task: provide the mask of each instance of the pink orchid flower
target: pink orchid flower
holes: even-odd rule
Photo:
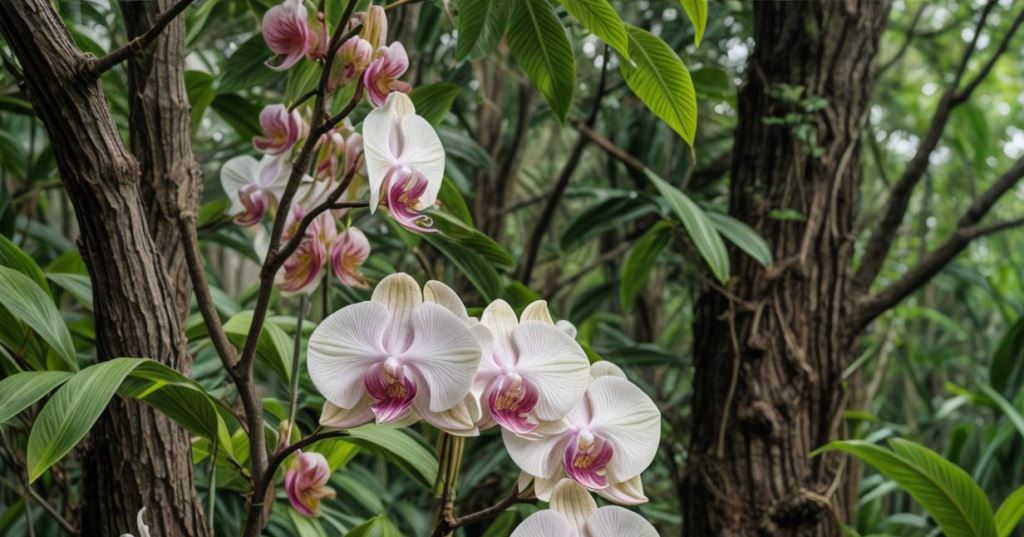
[[[395,92],[409,93],[411,86],[406,82],[398,80],[406,71],[409,66],[408,56],[404,47],[401,43],[396,41],[387,47],[379,47],[374,54],[375,58],[366,69],[363,75],[368,98],[376,108],[384,105],[390,93]]]
[[[362,157],[363,147],[362,136],[343,127],[333,129],[322,135],[317,145],[318,150],[317,157],[318,166],[316,176],[317,180],[329,180],[336,179],[340,170],[346,175],[362,164]]]
[[[359,36],[353,36],[342,44],[335,58],[335,75],[331,78],[329,89],[332,91],[337,88],[345,85],[361,76],[366,70],[373,58],[374,48],[369,42]]]
[[[322,498],[333,498],[337,495],[334,490],[326,485],[330,477],[330,470],[327,460],[322,454],[314,452],[303,453],[300,449],[296,455],[294,464],[285,474],[285,489],[290,502],[294,509],[305,516],[317,516]]]
[[[422,419],[440,429],[456,435],[471,436],[478,433],[465,402],[481,357],[481,350],[476,338],[460,319],[440,305],[426,301],[416,281],[405,273],[387,276],[375,287],[370,301],[349,305],[331,315],[316,328],[309,340],[307,366],[313,383],[326,400],[320,423],[325,426],[345,429],[373,421],[394,426],[408,425]]]
[[[327,251],[336,233],[335,224],[326,211],[313,220],[307,228],[298,248],[286,259],[276,277],[275,282],[284,295],[310,294],[318,287],[328,255]],[[297,231],[298,226],[305,214],[303,207],[297,203],[292,205],[286,224],[286,229],[282,237],[283,242],[290,240]]]
[[[358,288],[368,288],[368,284],[359,269],[369,256],[371,249],[369,241],[364,233],[355,227],[351,227],[338,235],[331,248],[331,268],[343,285]]]
[[[275,53],[278,57],[267,62],[268,67],[277,70],[285,70],[292,67],[310,52],[317,49],[320,39],[315,31],[309,27],[307,10],[302,0],[286,0],[267,11],[263,19],[262,32],[269,49]]]
[[[371,111],[363,122],[364,155],[366,160],[370,192],[369,207],[372,213],[380,204],[386,206],[393,217],[402,225],[414,231],[431,231],[432,220],[421,212],[435,203],[443,179],[445,158],[444,149],[437,134],[429,122],[415,113],[415,107],[407,95],[395,92],[389,95],[384,106]]]
[[[235,216],[235,220],[239,225],[247,226],[259,223],[269,208],[277,203],[284,191],[292,166],[282,157],[265,156],[259,161],[250,156],[239,156],[226,161],[221,170],[220,177],[222,188],[232,203],[229,212]]]
[[[643,516],[618,506],[607,506],[599,508],[588,492],[570,479],[562,479],[554,488],[550,500],[550,509],[539,511],[528,517],[516,528],[510,537],[658,537],[657,531]]]
[[[308,126],[297,109],[289,112],[286,106],[279,104],[266,106],[260,113],[259,120],[263,135],[253,138],[253,145],[260,152],[271,155],[279,155],[288,151],[308,132]]]
[[[520,483],[523,487],[532,477],[537,498],[546,500],[563,473],[580,484],[615,502],[630,505],[646,502],[639,474],[652,463],[657,450],[661,432],[660,413],[651,399],[639,388],[621,376],[621,370],[601,366],[591,374],[596,377],[591,382],[582,400],[560,422],[544,422],[534,431],[540,439],[527,439],[503,429],[503,440],[510,455],[523,472]]]
[[[560,420],[575,407],[582,398],[590,380],[589,362],[583,350],[575,340],[555,325],[544,301],[537,301],[526,307],[519,319],[508,303],[499,299],[489,305],[483,313],[480,323],[492,332],[493,344],[484,348],[485,354],[474,382],[474,392],[480,399],[482,415],[481,429],[497,424],[513,434],[530,436],[542,421]]]

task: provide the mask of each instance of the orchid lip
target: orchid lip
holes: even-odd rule
[[[488,409],[494,421],[506,429],[517,434],[523,435],[531,433],[537,428],[538,422],[528,415],[536,405],[539,399],[539,391],[534,384],[515,372],[509,372],[493,380],[489,388],[487,399]]]
[[[392,356],[374,365],[365,373],[364,383],[368,393],[376,401],[370,406],[378,423],[385,423],[397,421],[406,416],[410,410],[417,391],[416,383],[406,375],[404,366],[399,358]]]
[[[587,488],[596,489],[606,488],[609,484],[604,473],[614,454],[614,450],[610,442],[602,437],[587,430],[580,430],[573,435],[565,449],[563,460],[566,473],[576,481]]]

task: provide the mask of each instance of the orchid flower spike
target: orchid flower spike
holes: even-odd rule
[[[297,110],[288,111],[287,107],[282,104],[267,105],[260,113],[259,120],[263,135],[253,138],[253,145],[258,151],[270,155],[279,155],[288,151],[302,138],[306,136],[309,128],[301,115]]]
[[[318,49],[319,37],[315,31],[309,27],[308,12],[302,0],[284,0],[282,3],[268,10],[264,16],[262,30],[265,42],[277,57],[267,62],[267,66],[275,70],[285,70],[290,68],[300,61],[302,57]]]
[[[139,537],[151,537],[148,525],[145,524],[144,519],[144,515],[147,507],[143,507],[138,511],[137,516],[137,523],[139,530]],[[135,537],[131,534],[122,534],[122,537]]]
[[[395,92],[407,93],[412,89],[409,84],[398,79],[405,73],[409,66],[409,61],[407,53],[403,45],[396,41],[389,46],[377,48],[374,54],[375,59],[369,64],[364,73],[364,85],[367,91],[367,97],[373,106],[378,107],[384,105],[390,93]]]
[[[471,436],[479,433],[465,402],[481,358],[480,344],[465,323],[443,306],[425,300],[417,282],[407,274],[399,273],[384,278],[374,290],[370,301],[349,305],[329,316],[314,331],[309,340],[307,364],[313,383],[326,400],[320,424],[345,430],[371,421],[396,426],[408,425],[422,419],[442,430],[460,436]]]
[[[276,276],[275,283],[284,295],[309,294],[316,290],[323,274],[322,268],[326,262],[328,249],[336,236],[336,228],[329,212],[324,212],[312,220],[296,250],[286,259]],[[296,202],[291,206],[282,240],[287,241],[294,236],[306,211]]]
[[[285,487],[289,501],[295,510],[306,516],[317,516],[322,498],[335,498],[336,492],[326,485],[330,477],[330,468],[324,455],[314,452],[303,453],[300,449],[296,454],[294,464],[285,474]]]
[[[660,440],[661,426],[660,411],[644,392],[621,375],[621,370],[600,366],[579,404],[560,422],[542,424],[535,432],[542,436],[539,440],[525,439],[507,430],[503,431],[504,443],[511,457],[524,473],[519,483],[523,487],[532,477],[537,497],[543,500],[549,499],[553,487],[564,474],[613,502],[630,505],[647,502],[639,475],[653,462]]]
[[[525,308],[519,320],[509,304],[501,299],[489,304],[483,313],[480,323],[491,332],[494,344],[487,349],[474,382],[474,392],[479,398],[483,416],[480,425],[482,429],[497,424],[512,434],[530,437],[541,422],[559,420],[579,404],[590,381],[589,360],[580,345],[571,337],[554,325],[545,301],[536,301]]]
[[[561,479],[550,496],[550,509],[539,511],[528,517],[516,528],[510,537],[658,537],[657,530],[642,516],[619,506],[607,506],[599,508],[588,492],[570,479]]]
[[[369,287],[360,268],[370,254],[371,249],[369,241],[364,233],[356,227],[350,227],[343,232],[338,234],[331,248],[331,269],[343,285],[363,289]]]
[[[259,161],[250,156],[238,156],[229,160],[223,165],[220,175],[222,188],[232,203],[229,212],[235,216],[235,220],[239,225],[247,226],[259,223],[268,209],[277,203],[283,193],[292,169],[291,165],[282,157],[265,156]]]
[[[430,231],[431,220],[420,212],[434,204],[443,179],[445,159],[444,149],[437,134],[429,122],[415,113],[415,107],[407,95],[395,92],[389,95],[384,106],[371,111],[363,122],[363,139],[370,191],[369,206],[371,213],[380,205],[386,206],[392,215],[401,225],[415,231]]]

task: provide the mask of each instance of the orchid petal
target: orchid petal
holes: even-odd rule
[[[330,402],[345,409],[353,409],[366,392],[363,383],[364,372],[373,364],[386,358],[381,345],[381,340],[389,315],[386,307],[376,302],[364,302],[345,307],[331,315],[319,324],[310,337],[307,354],[307,365],[311,379],[319,392]]]
[[[542,434],[547,423],[543,421],[535,431],[540,437],[527,439],[521,437],[510,431],[502,429],[502,436],[504,444],[510,456],[519,468],[537,479],[548,478],[558,475],[562,468],[562,456],[569,439],[569,435],[553,434]]]
[[[590,380],[589,371],[589,361],[577,342],[553,326],[537,321],[525,321],[512,334],[513,341],[518,353],[517,372],[537,386],[541,396],[534,411],[541,420],[554,420],[563,417],[582,400]]]
[[[593,379],[608,376],[615,377],[623,379],[627,379],[626,375],[620,367],[613,363],[605,360],[601,360],[590,365],[590,374]]]
[[[513,350],[510,345],[512,333],[518,325],[518,320],[514,311],[508,303],[501,299],[491,302],[484,311],[481,317],[481,323],[492,331],[495,343],[494,353],[503,365],[512,365],[515,359]]]
[[[510,537],[578,537],[580,534],[565,517],[554,511],[550,510],[543,510],[535,513],[526,518],[515,530]]]
[[[352,409],[345,409],[333,404],[329,401],[325,401],[319,422],[321,426],[338,429],[347,429],[368,423],[374,420],[374,416],[371,407],[372,399],[364,394]]]
[[[611,483],[606,487],[595,492],[601,496],[612,502],[624,505],[639,505],[649,501],[643,491],[643,486],[640,474],[630,479],[617,483]]]
[[[443,431],[455,436],[468,437],[479,436],[479,430],[476,426],[472,410],[465,399],[451,409],[439,412],[431,411],[429,407],[429,401],[427,397],[417,397],[412,404],[424,421]]]
[[[469,317],[465,306],[457,293],[445,284],[435,280],[430,280],[425,284],[423,292],[425,301],[437,304],[443,307],[464,321],[469,321]]]
[[[529,321],[536,321],[543,322],[547,324],[555,324],[550,314],[546,301],[542,300],[538,300],[529,304],[522,312],[520,318],[520,322]]]
[[[558,475],[551,477],[539,477],[534,479],[534,494],[540,501],[550,501],[552,495],[555,487],[562,477]]]
[[[224,192],[231,201],[230,213],[235,214],[245,209],[239,199],[239,192],[246,186],[255,182],[260,168],[260,163],[255,158],[246,155],[231,158],[222,166],[220,174],[221,185]]]
[[[659,410],[650,398],[639,388],[627,380],[606,376],[592,381],[587,391],[587,397],[592,414],[589,428],[606,438],[613,444],[615,453],[607,468],[607,479],[613,483],[624,481],[638,475],[650,465],[654,458],[660,441],[661,419]]]
[[[407,348],[412,338],[410,321],[414,307],[422,303],[422,293],[418,284],[412,277],[404,273],[396,273],[386,277],[378,283],[371,296],[371,301],[384,305],[391,317],[384,323],[383,342],[384,347],[389,353],[396,354],[400,353]]]
[[[556,327],[561,330],[565,333],[571,338],[575,339],[577,335],[577,330],[574,324],[569,321],[565,320],[560,320],[555,323]]]
[[[391,146],[391,140],[400,119],[396,105],[390,100],[384,107],[376,108],[367,115],[363,122],[363,135],[364,155],[366,163],[370,191],[369,198],[369,207],[371,214],[375,211],[379,204],[381,188],[387,177],[398,162]]]
[[[421,116],[411,114],[401,118],[401,127],[403,139],[403,150],[399,158],[401,163],[418,172],[427,180],[427,186],[425,192],[419,197],[420,207],[424,209],[434,205],[442,184],[445,164],[445,152],[437,133],[429,122]],[[392,95],[404,95],[399,92]]]
[[[403,360],[422,376],[430,395],[429,411],[438,412],[450,409],[461,402],[469,392],[481,358],[481,352],[477,340],[463,322],[441,306],[429,303],[420,305],[412,311],[413,340],[403,355]]]
[[[621,537],[625,536],[636,537],[658,537],[658,532],[643,516],[618,506],[607,506],[599,509],[587,520],[586,527],[589,537]]]
[[[589,492],[571,479],[561,479],[555,486],[550,498],[550,508],[565,517],[575,528],[582,529],[588,519],[597,509],[597,505]]]

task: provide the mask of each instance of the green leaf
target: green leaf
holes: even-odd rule
[[[628,61],[630,57],[629,50],[629,43],[624,23],[608,0],[560,0],[563,6],[569,14],[576,18],[586,28],[618,52],[622,57]]]
[[[843,450],[875,468],[886,477],[894,481],[917,501],[935,520],[947,537],[996,537],[994,517],[986,496],[980,488],[964,470],[923,446],[902,439],[893,439],[888,442],[893,451],[866,442],[854,440],[832,442],[814,453]]]
[[[1010,327],[1000,340],[989,365],[989,381],[994,388],[1005,395],[1011,396],[1016,393],[1024,379],[1024,317],[1019,317]]]
[[[464,223],[452,215],[437,211],[431,211],[427,213],[432,217],[435,227],[455,243],[477,254],[498,267],[513,268],[516,264],[516,258],[501,245],[482,232]]]
[[[248,139],[260,133],[261,129],[258,122],[260,107],[251,99],[246,98],[234,93],[217,95],[210,106],[224,121],[228,123],[241,139]]]
[[[682,6],[694,27],[695,31],[695,43],[698,47],[702,40],[707,24],[707,13],[708,9],[707,0],[679,0]]]
[[[1020,521],[1024,514],[1024,485],[1014,492],[1000,505],[995,514],[995,519],[998,537],[1008,537]]]
[[[20,272],[7,267],[0,266],[0,304],[5,308],[17,319],[23,322],[35,331],[63,360],[71,370],[78,370],[76,351],[69,332],[59,312],[46,292],[34,281]]]
[[[684,194],[646,168],[645,173],[659,191],[683,224],[691,239],[701,255],[711,269],[716,278],[723,282],[728,279],[730,272],[729,258],[723,241],[721,237],[706,213]]]
[[[458,39],[456,47],[456,59],[460,62],[468,59],[472,60],[477,59],[490,53],[500,41],[504,35],[514,4],[514,0],[459,0],[458,5],[459,10],[457,26],[458,30]]]
[[[472,215],[462,195],[451,180],[445,179],[442,183],[438,196],[439,205],[445,210],[453,215],[466,225],[474,226]]]
[[[991,387],[986,385],[980,385],[980,391],[991,400],[1000,411],[1006,416],[1024,439],[1024,417],[1014,407],[1009,401]]]
[[[450,110],[455,99],[461,91],[461,87],[451,83],[438,83],[418,86],[411,91],[409,95],[414,104],[417,114],[424,118],[432,125],[437,125],[442,122]]]
[[[267,47],[261,33],[256,33],[240,45],[238,49],[229,57],[224,60],[219,78],[218,93],[223,94],[257,87],[275,76],[275,72],[264,64],[273,54]]]
[[[208,73],[202,71],[190,70],[185,73],[188,98],[191,105],[191,127],[193,134],[197,131],[201,123],[203,116],[216,96],[216,91],[214,88],[214,77]],[[203,7],[214,4],[211,2],[204,5]]]
[[[719,233],[761,264],[766,267],[772,264],[773,260],[771,249],[764,239],[754,230],[742,221],[721,213],[708,212],[705,213]]]
[[[622,192],[598,201],[578,212],[566,228],[559,240],[560,248],[564,251],[569,251],[582,245],[610,229],[632,221],[656,211],[657,207],[647,195],[639,195],[635,192]]]
[[[559,19],[548,0],[519,0],[512,15],[508,36],[510,50],[522,69],[548,102],[554,114],[560,121],[564,121],[571,107],[575,83],[575,60],[572,46]]]
[[[397,465],[415,480],[425,487],[431,487],[436,479],[438,468],[438,462],[435,455],[422,444],[404,430],[388,428],[372,424],[351,428],[345,440],[353,443],[364,449],[381,455]]]
[[[61,273],[56,273],[52,272],[45,274],[47,278],[59,287],[66,291],[88,309],[93,311],[93,297],[90,277],[81,274]]]
[[[420,235],[428,242],[448,258],[457,269],[465,275],[481,294],[484,299],[489,302],[500,296],[503,288],[500,276],[493,265],[471,250],[445,236],[434,233]]]
[[[377,515],[354,528],[344,535],[346,537],[402,537],[401,533],[384,515]]]
[[[620,62],[620,69],[628,86],[652,112],[670,126],[688,143],[692,145],[695,137],[697,121],[697,107],[695,90],[689,73],[683,63],[669,45],[660,38],[638,27],[627,25],[627,30],[630,42],[630,57],[634,64],[626,61]]]
[[[272,323],[264,322],[263,329],[257,345],[256,356],[270,367],[277,376],[287,385],[291,378],[291,358],[293,342],[284,330]],[[249,332],[253,316],[253,311],[249,310],[242,312],[228,320],[223,326],[225,332],[233,344],[239,347],[243,346]]]
[[[42,289],[49,295],[50,291],[44,272],[33,259],[9,239],[6,236],[0,235],[0,266],[8,267],[14,269],[30,278]]]
[[[30,371],[16,373],[0,381],[0,424],[4,423],[40,399],[56,387],[65,382],[75,374],[59,371]]]
[[[76,374],[61,387],[46,404],[35,421],[29,437],[27,453],[27,466],[30,483],[34,481],[67,453],[86,435],[112,398],[123,381],[143,360],[136,358],[117,358],[88,367]]]
[[[660,253],[670,242],[672,233],[671,228],[665,221],[661,221],[650,228],[635,244],[623,265],[620,282],[620,298],[623,309],[627,311],[631,310],[637,294],[643,289]]]

